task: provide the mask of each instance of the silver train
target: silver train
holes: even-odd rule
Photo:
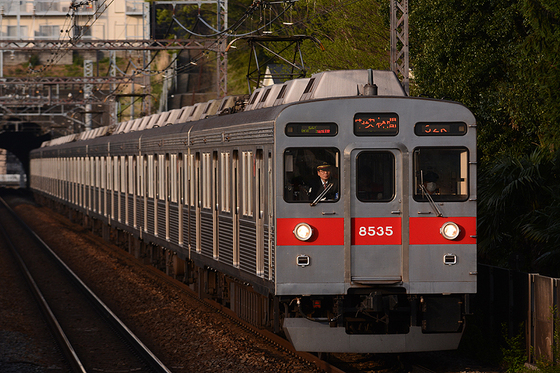
[[[198,290],[201,296],[215,299],[256,325],[284,333],[297,350],[320,352],[385,353],[455,349],[461,338],[470,295],[476,293],[477,273],[476,238],[476,125],[473,113],[458,103],[407,96],[393,72],[365,70],[325,72],[256,90],[249,98],[229,97],[48,141],[31,153],[30,185],[39,201],[62,208],[107,237],[116,236],[137,256],[153,262]]]

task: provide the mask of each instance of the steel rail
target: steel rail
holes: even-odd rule
[[[76,353],[74,349],[53,313],[47,302],[22,258],[17,249],[14,245],[3,225],[0,223],[0,233],[5,239],[8,246],[28,284],[29,287],[34,297],[38,303],[39,307],[45,318],[50,330],[59,346],[73,372],[86,372],[85,368]],[[13,212],[4,200],[0,197],[0,201],[9,212],[13,215]]]
[[[114,329],[135,351],[148,367],[155,372],[168,373],[172,373],[142,342],[91,290],[30,227],[18,216],[1,197],[0,201],[14,218],[33,238],[57,263],[61,268],[86,296],[91,302],[93,306]],[[71,345],[67,353],[65,349],[65,354],[74,355],[77,362],[73,360],[70,361],[75,372],[86,372],[83,366]],[[18,258],[22,260],[14,246],[10,243]],[[62,339],[67,341],[63,346],[70,345],[65,335]],[[56,324],[58,324],[49,307],[49,311]],[[7,232],[0,226],[3,234],[7,237]],[[48,306],[41,295],[46,307]],[[63,333],[59,324],[58,329]],[[35,283],[35,288],[40,292]]]

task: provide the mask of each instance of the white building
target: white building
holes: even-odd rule
[[[59,40],[63,41],[78,37],[89,40],[114,40],[149,39],[149,3],[140,0],[92,1],[44,0],[0,0],[0,38],[4,40]],[[30,57],[29,53],[18,53],[17,51],[3,50],[3,64],[17,64],[28,61]],[[72,53],[66,53],[70,56],[59,60],[58,64],[67,64],[72,62]],[[47,53],[43,52],[40,57],[42,63]]]

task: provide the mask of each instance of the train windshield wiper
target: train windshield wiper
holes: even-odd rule
[[[435,203],[433,199],[427,190],[425,186],[422,183],[419,185],[422,192],[423,197],[426,197],[430,204],[430,205],[438,217],[443,217],[443,215]]]
[[[323,198],[333,186],[334,185],[333,183],[329,183],[325,189],[316,197],[314,201],[310,203],[310,206],[314,206],[318,204],[318,202],[322,200]]]

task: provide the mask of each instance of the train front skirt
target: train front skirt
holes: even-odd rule
[[[423,333],[421,326],[411,326],[408,334],[388,334],[384,335],[374,334],[347,334],[344,328],[336,327],[330,327],[328,323],[321,323],[302,318],[289,318],[284,320],[284,332],[297,351],[351,353],[388,353],[411,352],[447,350],[457,349],[463,333]]]

